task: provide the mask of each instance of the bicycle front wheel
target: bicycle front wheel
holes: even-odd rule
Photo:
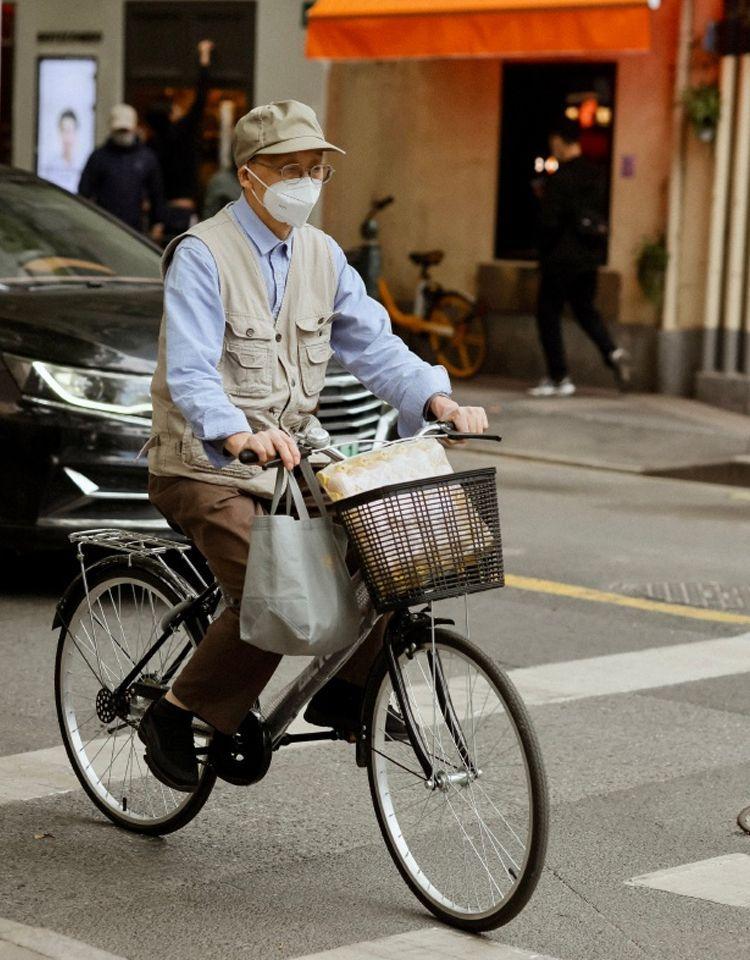
[[[435,629],[434,656],[431,629],[419,628],[395,662],[403,699],[399,700],[384,651],[372,672],[364,715],[369,739],[367,761],[371,793],[381,831],[394,862],[413,893],[436,917],[458,928],[479,932],[493,929],[510,921],[527,903],[540,877],[546,852],[548,825],[548,797],[540,750],[526,708],[506,674],[472,644],[450,630]]]
[[[184,664],[202,638],[202,625],[186,620],[150,658],[122,696],[115,695],[122,681],[162,635],[162,618],[177,604],[191,596],[192,590],[176,576],[168,576],[154,561],[117,556],[94,564],[87,572],[88,592],[80,579],[74,586],[65,607],[56,656],[55,690],[58,719],[66,751],[79,782],[94,804],[119,827],[144,834],[161,835],[178,829],[190,821],[204,805],[217,779],[213,769],[203,763],[198,787],[192,794],[174,791],[156,779],[145,764],[137,730],[146,707],[170,685],[174,666]],[[197,747],[207,748],[208,738],[198,736]]]
[[[455,292],[445,292],[435,302],[427,319],[431,322],[452,326],[454,332],[452,337],[444,337],[437,334],[430,334],[430,345],[435,355],[437,362],[443,365],[451,375],[457,378],[470,378],[479,371],[486,357],[486,331],[484,319],[477,311],[474,303],[462,294]]]

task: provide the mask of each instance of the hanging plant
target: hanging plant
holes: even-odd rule
[[[721,100],[719,88],[715,83],[702,83],[695,86],[688,87],[683,93],[682,99],[686,114],[693,127],[698,138],[705,142],[712,142],[715,137],[721,109]]]
[[[636,261],[636,268],[638,283],[645,297],[657,307],[661,306],[663,298],[668,255],[664,235],[656,239],[644,239],[639,250]]]

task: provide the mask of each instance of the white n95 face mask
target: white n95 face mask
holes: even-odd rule
[[[322,184],[307,177],[281,181],[268,186],[245,164],[245,169],[266,188],[262,203],[266,210],[277,220],[295,227],[304,226],[320,196]]]

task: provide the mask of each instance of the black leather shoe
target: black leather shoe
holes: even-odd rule
[[[138,736],[146,747],[144,760],[149,769],[160,782],[178,791],[192,792],[198,787],[199,777],[192,727],[192,714],[170,703],[163,697],[148,707],[138,728]]]
[[[341,679],[334,677],[312,698],[304,714],[304,719],[314,725],[333,729],[345,735],[356,737],[359,733],[364,696],[364,689]],[[390,707],[386,722],[386,735],[389,740],[408,740],[405,722],[399,714]]]

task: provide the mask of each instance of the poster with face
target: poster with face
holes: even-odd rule
[[[60,58],[47,57],[39,59],[38,96],[37,160],[36,171],[38,175],[72,192],[77,192],[81,171],[95,144],[96,62],[95,58]]]

